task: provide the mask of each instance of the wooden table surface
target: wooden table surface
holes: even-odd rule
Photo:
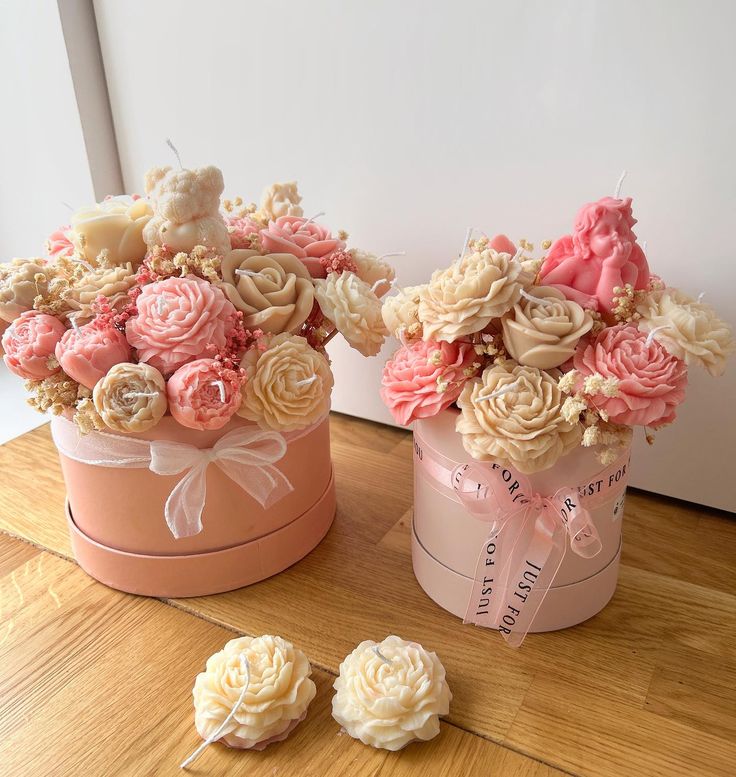
[[[608,775],[615,777],[736,774],[736,523],[727,516],[635,492],[627,498],[620,583],[610,606],[585,624],[563,632],[530,636],[519,652],[508,648],[496,633],[462,624],[425,596],[412,576],[409,533],[412,496],[411,439],[409,433],[334,415],[332,433],[339,510],[333,527],[318,549],[280,576],[239,591],[199,599],[157,600],[122,594],[92,580],[73,563],[63,515],[64,488],[47,425],[0,447],[0,610],[0,773],[4,775],[73,775],[77,777],[178,774],[178,764],[199,742],[193,726],[191,687],[206,658],[236,634],[278,633],[302,648],[311,660],[318,692],[306,719],[286,741],[257,754],[211,745],[191,769],[190,774],[267,776],[450,775]],[[332,685],[341,659],[362,639],[380,639],[392,633],[418,641],[441,656],[454,697],[449,717],[436,740],[393,754],[366,747],[344,734],[330,716]]]

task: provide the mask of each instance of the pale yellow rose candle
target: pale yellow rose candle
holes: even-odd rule
[[[452,695],[446,681],[444,667],[435,653],[427,651],[419,643],[406,641],[397,636],[389,636],[379,643],[372,641],[363,641],[341,662],[339,675],[334,684],[336,691],[332,704],[333,716],[349,735],[370,746],[393,751],[401,749],[411,742],[430,740],[440,733],[439,717],[448,713]]]

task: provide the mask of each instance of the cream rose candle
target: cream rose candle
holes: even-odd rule
[[[397,636],[389,636],[379,643],[370,640],[362,642],[341,662],[339,675],[334,684],[336,692],[332,703],[333,717],[353,737],[373,747],[394,751],[401,749],[413,741],[426,741],[440,734],[439,717],[448,714],[452,695],[446,681],[444,667],[435,653],[427,651],[419,643],[406,641]]]
[[[151,207],[147,200],[139,197],[119,196],[106,199],[91,208],[87,208],[77,211],[71,218],[71,239],[77,251],[87,262],[94,263],[103,251],[107,253],[107,261],[114,265],[123,265],[129,263],[139,266],[146,253],[146,245],[142,237],[143,229],[153,215]]]

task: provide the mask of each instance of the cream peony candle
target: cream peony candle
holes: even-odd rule
[[[427,651],[418,643],[406,641],[397,636],[389,636],[380,643],[363,641],[341,662],[339,675],[334,684],[337,692],[332,701],[333,716],[349,735],[373,747],[396,751],[417,740],[425,741],[439,735],[439,716],[448,714],[452,695],[446,681],[444,667],[435,653]]]
[[[307,709],[316,694],[316,686],[310,678],[311,668],[306,655],[281,637],[266,635],[258,637],[242,637],[231,640],[220,650],[207,660],[205,671],[197,676],[193,691],[195,711],[195,725],[199,734],[206,741],[181,766],[188,766],[212,741],[220,741],[233,748],[262,750],[269,744],[284,740],[306,715]]]

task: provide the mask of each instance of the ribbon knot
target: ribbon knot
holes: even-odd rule
[[[166,522],[175,538],[194,536],[202,530],[202,514],[206,499],[206,475],[209,465],[213,463],[265,509],[294,489],[291,483],[274,464],[284,456],[288,445],[279,432],[248,428],[239,428],[228,433],[218,440],[212,448],[200,449],[190,444],[164,440],[151,440],[149,469],[157,475],[175,475],[186,472],[168,496],[164,510]]]

